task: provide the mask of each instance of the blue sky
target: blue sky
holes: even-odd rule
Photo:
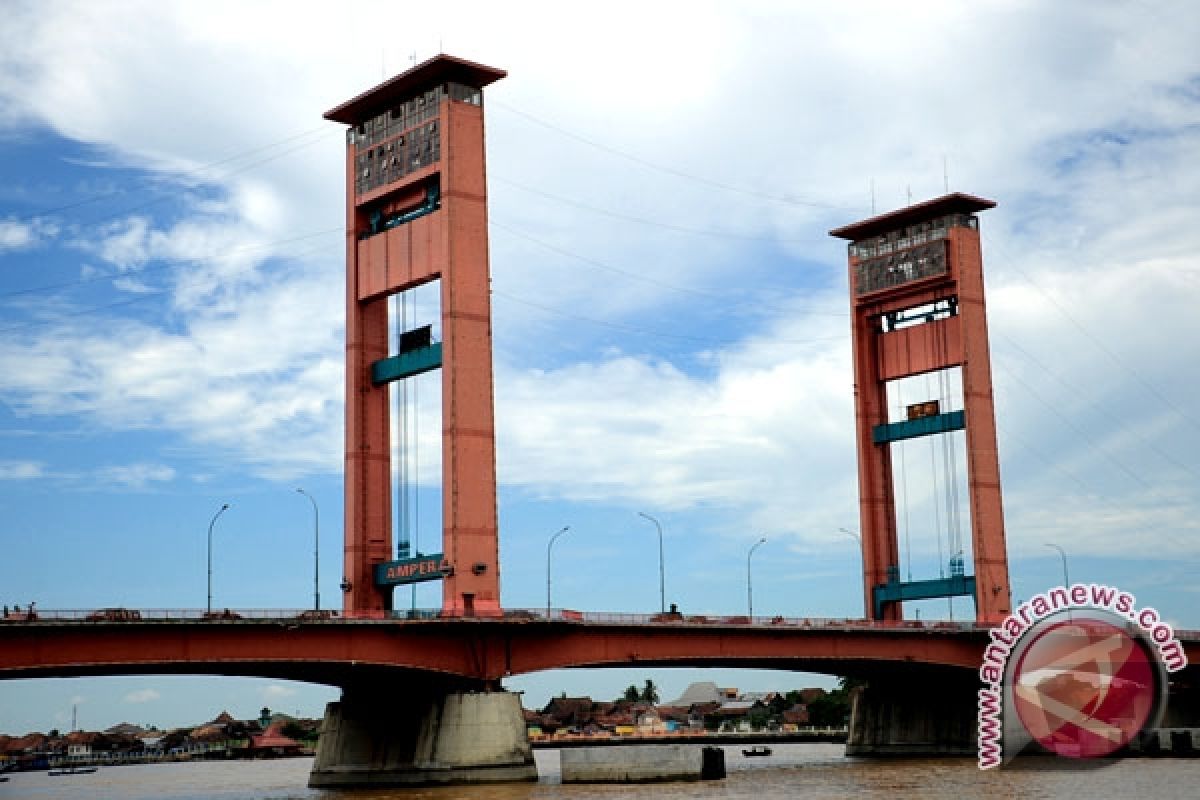
[[[487,94],[503,603],[514,608],[545,603],[545,545],[553,532],[571,526],[554,548],[554,605],[597,611],[644,611],[658,608],[657,535],[640,510],[664,523],[668,601],[694,613],[743,611],[747,548],[765,536],[754,562],[755,613],[824,616],[861,615],[857,546],[838,527],[857,528],[845,250],[826,230],[952,188],[999,201],[982,219],[1005,504],[1015,592],[1025,597],[1059,579],[1055,541],[1070,554],[1072,577],[1121,585],[1183,627],[1195,627],[1197,390],[1200,100],[1194,49],[1200,16],[1174,3],[844,3],[833,9],[767,2],[603,6],[445,3],[426,9],[359,3],[367,29],[322,4],[12,3],[0,36],[0,603],[58,609],[203,607],[206,530],[213,513],[230,502],[214,531],[214,605],[233,608],[304,608],[312,601],[312,507],[294,489],[308,490],[321,507],[321,600],[340,601],[342,366],[342,131],[321,112],[440,50],[510,70]],[[128,720],[174,726],[268,706],[317,716],[332,689],[230,678],[129,678],[0,682],[0,732],[65,727],[73,704],[93,729]],[[513,681],[536,706],[560,691],[614,697],[624,685],[653,676],[672,697],[694,678],[759,689],[829,682],[823,677],[744,672],[556,672]],[[904,572],[935,578],[948,548],[923,443],[906,443]],[[422,541],[437,531],[437,387],[429,375],[416,388]],[[934,388],[913,380],[895,397],[897,405],[925,398]],[[919,604],[923,619],[949,614],[946,602]],[[417,605],[437,605],[437,586],[423,586]]]

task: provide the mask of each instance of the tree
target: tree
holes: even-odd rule
[[[849,678],[843,678],[840,682],[842,688],[835,689],[813,700],[808,706],[810,723],[819,726],[841,727],[847,724],[850,715],[851,697],[854,686],[863,685],[861,681]]]
[[[840,691],[847,692],[852,689],[866,685],[866,681],[861,678],[847,676],[843,676],[838,679]]]
[[[637,702],[642,698],[636,685],[632,684],[626,688],[623,694],[623,700],[633,703]]]
[[[289,738],[296,740],[307,739],[312,738],[312,731],[299,724],[296,720],[290,720],[282,728],[283,735]]]
[[[657,704],[659,700],[659,693],[657,688],[652,680],[647,679],[641,692],[637,699],[644,703],[652,705]]]

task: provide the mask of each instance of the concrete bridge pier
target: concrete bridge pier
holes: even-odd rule
[[[483,685],[441,683],[403,679],[344,687],[341,700],[327,706],[309,785],[313,788],[435,785],[535,781],[538,775],[527,736],[518,694],[489,690]]]
[[[891,674],[871,676],[866,685],[855,692],[845,753],[849,756],[975,756],[977,752],[977,701],[978,681],[973,671],[932,668],[914,668]]]

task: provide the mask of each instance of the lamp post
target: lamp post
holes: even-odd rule
[[[231,506],[226,502],[213,516],[208,527],[207,546],[207,601],[206,610],[208,614],[211,614],[212,608],[212,538],[213,527],[218,517]]]
[[[862,563],[862,567],[865,575],[865,555],[862,549],[862,539],[859,533],[840,526],[836,529],[841,533],[853,538],[859,544],[860,558]],[[864,616],[868,615],[870,604],[869,599],[864,604]]]
[[[1061,558],[1063,572],[1064,588],[1068,590],[1070,589],[1070,583],[1069,578],[1067,557],[1063,548],[1056,544],[1052,543],[1046,543],[1046,546],[1057,550]]]
[[[767,541],[765,537],[759,539],[750,549],[747,556],[747,587],[748,609],[748,617],[753,620],[752,580],[751,571],[751,558],[757,548]]]
[[[314,498],[302,488],[297,488],[296,491],[308,498],[313,507],[314,515],[314,610],[319,611],[320,607],[319,584],[319,512],[317,504]]]
[[[546,574],[546,615],[548,620],[550,618],[551,606],[551,549],[554,543],[558,538],[569,530],[569,526],[564,526],[549,539],[547,547]]]
[[[657,529],[659,549],[659,566],[660,588],[660,613],[665,613],[666,608],[665,601],[665,582],[662,528],[658,520],[652,516],[639,511],[638,515],[653,523]]]
[[[1062,562],[1064,589],[1070,592],[1070,586],[1067,559],[1064,549],[1059,545],[1052,543],[1046,543],[1046,546],[1054,549],[1058,551]],[[1070,606],[1068,606],[1067,613],[1068,622],[1072,616]]]

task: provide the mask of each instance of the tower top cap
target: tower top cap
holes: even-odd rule
[[[831,230],[830,235],[852,241],[857,241],[904,227],[910,224],[954,213],[971,213],[995,207],[996,203],[987,199],[967,194],[955,192],[926,201]]]
[[[382,83],[325,113],[323,117],[328,120],[351,124],[357,124],[427,89],[447,81],[457,82],[475,88],[481,88],[506,76],[508,72],[448,55],[440,54]]]

